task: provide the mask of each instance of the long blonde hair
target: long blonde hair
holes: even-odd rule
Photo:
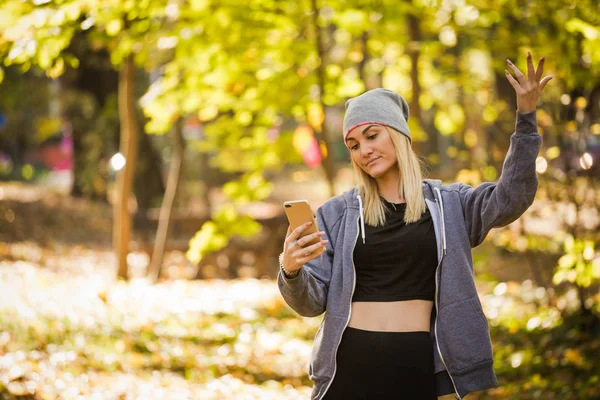
[[[394,145],[400,177],[398,192],[406,201],[406,209],[404,220],[406,224],[413,223],[419,220],[426,209],[425,199],[423,194],[422,183],[423,176],[427,171],[427,164],[419,158],[413,150],[407,137],[394,129],[385,126]],[[381,226],[385,224],[386,218],[385,208],[378,191],[376,180],[361,169],[351,156],[353,169],[359,192],[363,202],[365,223],[372,226]]]

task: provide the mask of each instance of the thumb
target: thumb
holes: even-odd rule
[[[540,83],[540,90],[542,90],[546,85],[553,77],[554,76],[551,76],[543,78],[541,82]]]

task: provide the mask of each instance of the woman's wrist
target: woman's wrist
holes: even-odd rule
[[[295,278],[299,275],[300,271],[300,269],[297,270],[293,272],[286,271],[285,269],[282,269],[282,271],[285,277],[289,279],[291,279]]]
[[[527,111],[517,109],[517,114],[523,115],[530,114],[531,114],[537,111],[537,108],[532,109]]]
[[[285,268],[283,264],[283,253],[284,255],[283,251],[279,256],[279,265],[282,272],[286,278],[294,278],[299,275],[300,271],[300,269],[295,270],[291,271]]]

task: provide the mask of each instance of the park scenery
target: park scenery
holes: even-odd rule
[[[308,375],[313,340],[324,316],[301,317],[284,302],[276,283],[288,225],[282,202],[305,198],[315,212],[323,203],[357,184],[342,129],[346,100],[381,86],[401,94],[409,104],[412,147],[422,163],[425,178],[472,185],[499,181],[519,108],[506,60],[527,74],[529,52],[535,66],[544,58],[544,74],[553,77],[540,95],[536,111],[538,131],[543,140],[535,165],[539,184],[533,204],[515,222],[491,230],[482,244],[472,249],[475,285],[490,329],[498,387],[468,394],[468,400],[533,399],[600,400],[600,4],[596,1],[348,0],[1,0],[0,5],[0,400],[309,399],[313,385]]]

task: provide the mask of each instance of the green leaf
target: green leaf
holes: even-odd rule
[[[574,237],[570,234],[567,234],[565,237],[564,248],[566,253],[570,253],[574,251],[575,249],[575,241]]]
[[[453,133],[456,129],[456,124],[447,112],[441,110],[436,113],[434,121],[434,124],[439,131],[442,135],[447,136]]]
[[[578,18],[574,18],[570,20],[565,24],[567,31],[572,32],[579,32],[583,34],[586,39],[593,40],[600,39],[600,29]]]
[[[600,257],[596,257],[592,262],[591,269],[591,273],[592,277],[596,279],[600,279]]]
[[[558,264],[559,268],[566,269],[570,268],[575,265],[576,261],[577,261],[576,257],[572,254],[566,254],[559,258]]]
[[[106,26],[106,34],[109,36],[115,36],[119,34],[121,32],[123,24],[121,20],[119,19],[114,19],[110,21],[109,21]]]
[[[564,270],[559,270],[554,273],[552,281],[554,285],[558,285],[564,281],[566,276],[566,271]]]

